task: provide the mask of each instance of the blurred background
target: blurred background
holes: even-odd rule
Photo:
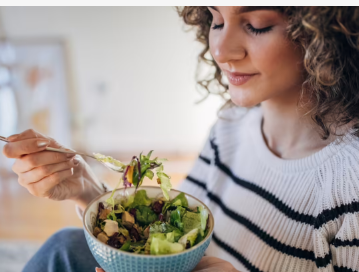
[[[125,161],[143,151],[155,150],[155,155],[170,159],[165,166],[171,177],[175,188],[187,174],[203,145],[211,126],[215,121],[219,107],[223,102],[219,97],[211,96],[202,103],[196,104],[203,96],[196,90],[195,75],[198,54],[203,47],[195,41],[194,31],[186,31],[186,28],[173,7],[0,7],[0,135],[7,136],[32,128],[56,139],[64,145],[80,151],[103,153]],[[61,228],[68,226],[83,226],[76,214],[73,202],[56,202],[31,196],[25,189],[18,185],[16,176],[11,172],[12,161],[0,154],[0,271],[20,271],[23,265],[49,236]],[[99,178],[112,188],[120,177],[100,165],[89,161]],[[146,184],[155,184],[147,180]]]

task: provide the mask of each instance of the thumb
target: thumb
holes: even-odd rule
[[[95,270],[96,268],[96,272],[106,272],[101,268],[96,267]]]

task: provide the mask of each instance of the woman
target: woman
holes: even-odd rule
[[[221,117],[214,126],[197,162],[181,188],[201,199],[210,207],[216,220],[213,238],[205,257],[196,269],[206,271],[359,271],[359,140],[359,91],[359,8],[332,7],[186,7],[179,12],[187,24],[197,26],[197,38],[206,46],[199,58],[216,67],[213,79],[199,81],[208,91],[216,82],[229,93],[232,107],[222,110]],[[82,210],[101,190],[89,168],[82,159],[43,151],[46,146],[60,147],[55,141],[31,130],[9,137],[10,143],[4,147],[5,156],[17,158],[13,169],[19,176],[19,182],[34,195],[59,200],[72,198]],[[50,271],[55,271],[58,265],[61,271],[87,271],[95,265],[94,261],[86,266],[82,258],[93,261],[80,230],[69,230],[55,234],[29,263],[24,271],[43,271],[38,267],[51,267]],[[222,72],[229,80],[228,86],[223,82]],[[74,238],[79,246],[71,248]],[[206,60],[209,51],[214,60]],[[248,109],[246,114],[236,105]]]

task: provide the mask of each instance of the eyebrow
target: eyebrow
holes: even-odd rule
[[[275,6],[242,6],[240,7],[236,7],[234,11],[234,13],[238,15],[239,14],[255,11],[260,10],[276,10],[279,8]],[[218,8],[217,8],[214,6],[207,6],[210,8],[219,12]]]

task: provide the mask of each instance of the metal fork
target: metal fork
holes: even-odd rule
[[[94,159],[99,162],[103,164],[110,169],[117,172],[123,172],[123,170],[122,168],[112,164],[108,162],[101,162],[96,159],[93,155],[90,155],[85,153],[81,153],[76,151],[65,149],[59,149],[50,147],[46,147],[46,150],[49,151],[57,152],[62,153],[73,154],[77,155],[86,156]],[[0,140],[5,142],[9,142],[6,137],[0,136]]]

